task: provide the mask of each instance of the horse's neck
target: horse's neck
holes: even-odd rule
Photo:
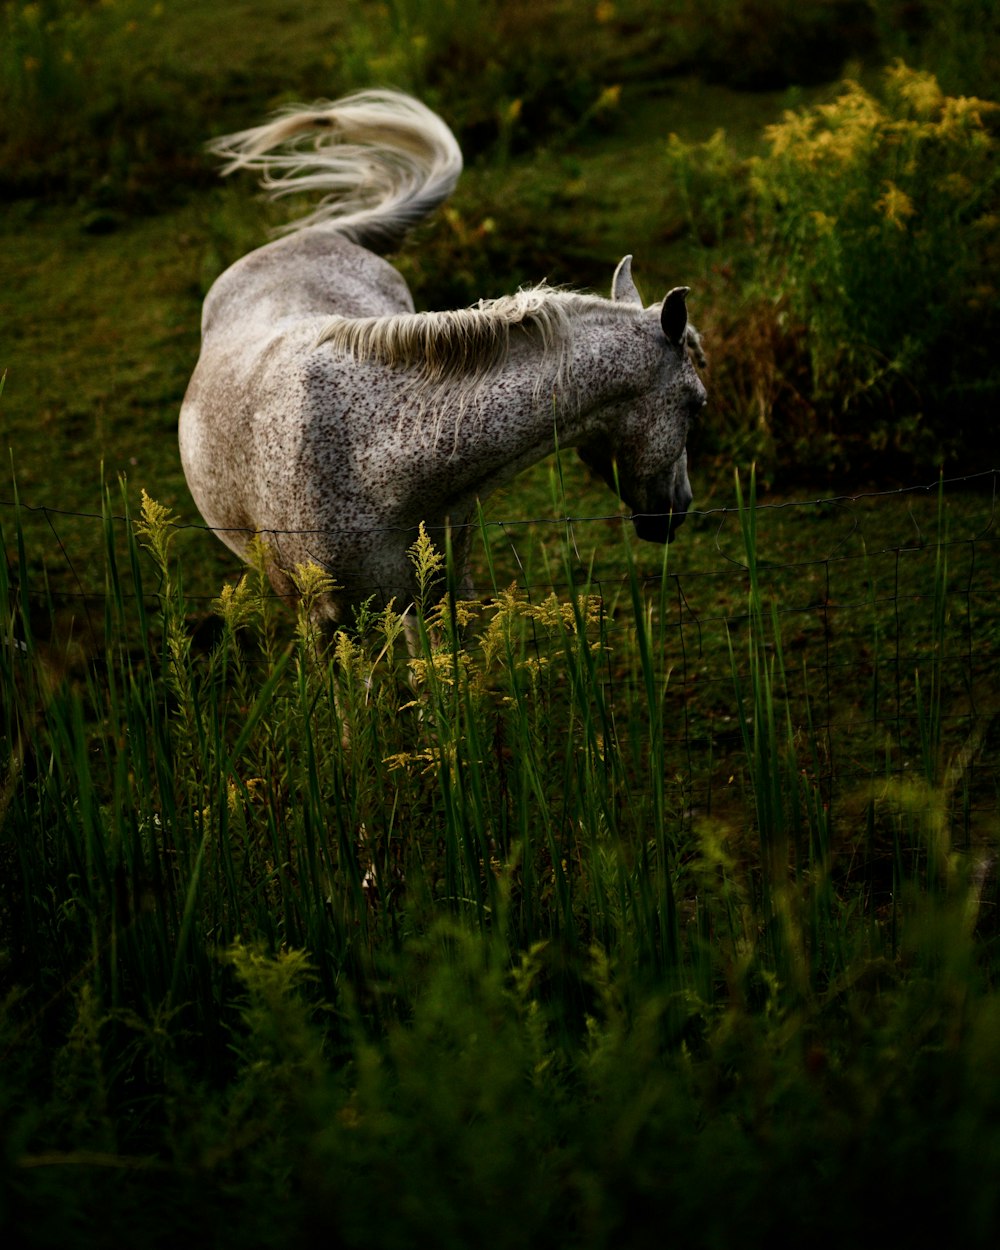
[[[647,391],[652,384],[659,360],[653,340],[643,328],[642,322],[632,309],[606,303],[589,310],[582,318],[572,341],[565,368],[566,385],[577,398],[580,415],[586,432],[589,418],[616,402]]]
[[[536,334],[515,338],[506,364],[474,386],[457,388],[448,395],[438,412],[448,411],[447,423],[438,417],[431,437],[439,455],[448,458],[452,477],[463,495],[484,496],[558,448],[573,448],[589,440],[605,425],[608,409],[649,386],[652,363],[644,337],[634,323],[614,314],[609,306],[581,316],[562,352],[545,350]],[[424,425],[423,437],[431,433]]]
[[[541,455],[553,450],[556,444],[570,448],[590,438],[614,405],[649,388],[655,364],[648,341],[634,318],[604,303],[580,313],[561,352],[544,352],[534,336],[514,350],[495,388],[499,394],[518,393],[524,412],[525,424],[535,432],[531,442],[546,444]]]

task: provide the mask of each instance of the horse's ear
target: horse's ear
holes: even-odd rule
[[[661,313],[661,324],[664,334],[670,342],[679,347],[683,346],[687,325],[686,297],[690,289],[689,287],[676,287],[669,292],[663,302]]]
[[[612,284],[612,301],[642,305],[642,301],[631,275],[631,267],[632,255],[626,255],[619,263],[614,274]]]

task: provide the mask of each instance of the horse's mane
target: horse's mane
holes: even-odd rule
[[[588,309],[602,309],[615,314],[638,315],[643,311],[637,306],[615,303],[598,296],[562,290],[541,284],[461,310],[401,314],[366,318],[333,317],[319,333],[317,344],[330,344],[349,352],[357,361],[376,361],[392,368],[412,368],[421,382],[440,384],[453,380],[475,383],[503,364],[508,358],[513,327],[537,333],[541,340],[544,359],[553,365],[556,378],[561,374],[573,314]]]

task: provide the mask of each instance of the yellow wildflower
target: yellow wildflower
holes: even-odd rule
[[[620,84],[615,84],[603,89],[594,106],[594,112],[599,113],[614,110],[619,106],[622,88]]]
[[[957,200],[963,200],[975,194],[976,187],[966,175],[958,171],[951,171],[938,181],[937,189],[942,191],[952,199]]]
[[[527,673],[534,682],[539,679],[543,669],[549,665],[549,658],[544,656],[529,657],[518,663],[519,669]]]
[[[836,218],[820,210],[815,210],[810,215],[816,226],[818,235],[823,236],[831,235],[835,231],[837,223]]]
[[[244,782],[242,790],[234,778],[230,778],[228,784],[227,805],[230,813],[236,814],[241,808],[243,791],[245,790],[247,800],[253,802],[266,798],[266,779],[261,777],[250,777]]]
[[[248,575],[243,575],[237,585],[229,584],[224,585],[219,598],[213,601],[212,610],[218,615],[234,630],[246,625],[253,618],[256,608],[256,600],[249,583]]]
[[[915,210],[909,196],[891,181],[887,181],[885,185],[886,189],[884,195],[876,202],[875,206],[883,215],[889,223],[901,230],[905,230],[907,219],[914,215]]]
[[[481,605],[479,600],[443,599],[426,613],[425,622],[429,630],[445,630],[453,620],[460,630],[467,628],[479,615]]]
[[[336,662],[341,673],[349,673],[355,677],[367,677],[367,667],[363,648],[351,638],[344,630],[337,632],[334,642],[334,651]]]
[[[804,113],[800,114],[786,109],[781,122],[766,127],[763,135],[770,146],[772,157],[779,157],[787,153],[792,155],[801,150],[802,146],[811,142],[814,120],[812,116]]]
[[[898,60],[887,72],[887,82],[890,92],[909,105],[916,116],[929,119],[940,111],[944,99],[944,95],[933,73],[914,70]]]
[[[431,656],[429,660],[424,658],[411,658],[408,663],[412,674],[412,683],[414,687],[425,685],[432,679],[449,687],[455,684],[456,675],[468,674],[472,663],[471,658],[466,652],[459,652],[456,656],[448,651]]]
[[[382,763],[388,767],[390,771],[408,770],[419,765],[419,771],[423,774],[433,771],[437,761],[435,754],[431,749],[422,751],[393,754],[384,758]]]
[[[949,97],[944,100],[938,130],[943,134],[958,131],[963,132],[975,145],[987,149],[993,146],[993,139],[988,129],[984,126],[983,115],[993,113],[1000,109],[1000,104],[974,97]]]
[[[419,589],[419,599],[424,600],[433,585],[441,580],[444,574],[445,558],[444,554],[436,549],[427,532],[425,524],[421,520],[417,538],[408,550],[408,557],[414,569]]]

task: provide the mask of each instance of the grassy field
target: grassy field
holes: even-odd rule
[[[672,1237],[696,1246],[928,1240],[992,1247],[1000,1220],[1000,1001],[997,994],[1000,653],[995,463],[982,415],[996,396],[990,105],[998,41],[991,6],[721,0],[716,4],[441,1],[60,4],[53,0],[1,10],[0,438],[12,461],[0,498],[0,1142],[0,1231],[16,1246],[233,1245],[647,1246]],[[434,606],[449,572],[436,533],[412,552],[427,587],[418,656],[406,656],[396,614],[366,612],[319,654],[306,608],[294,613],[199,524],[176,455],[176,413],[198,349],[199,307],[212,280],[280,220],[248,184],[218,182],[200,144],[293,99],[335,95],[378,80],[418,91],[456,126],[468,166],[450,207],[396,258],[421,307],[457,306],[540,279],[603,291],[626,251],[647,299],[682,281],[709,351],[710,409],[689,443],[696,508],[669,550],[637,543],[619,502],[570,455],[541,463],[484,504],[473,549],[474,602]],[[862,273],[922,278],[926,247],[957,234],[963,248],[939,252],[941,273],[978,277],[940,300],[955,333],[933,316],[900,337],[891,299],[855,338],[833,299],[807,304],[835,257],[808,233],[817,223]],[[799,155],[842,139],[845,208],[838,237],[808,195],[822,175],[779,163],[783,126],[797,128]],[[952,188],[953,200],[921,199],[920,178]],[[942,428],[956,436],[935,462],[924,450]],[[908,143],[888,194],[885,160]],[[914,268],[893,267],[910,242]]]

